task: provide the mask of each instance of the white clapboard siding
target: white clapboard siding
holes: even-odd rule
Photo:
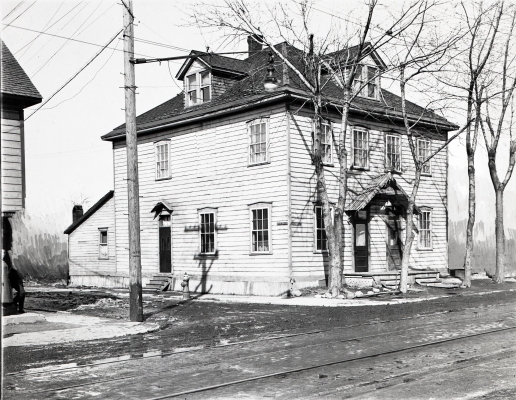
[[[312,123],[309,115],[292,115],[290,124],[291,162],[292,221],[300,225],[293,228],[292,249],[292,265],[295,276],[312,276],[324,274],[324,257],[314,252],[314,233],[313,202],[316,198],[316,180],[307,145],[311,146]],[[447,197],[446,173],[447,165],[447,154],[445,149],[432,159],[432,175],[422,177],[416,201],[417,206],[432,207],[432,250],[419,250],[416,242],[412,248],[410,267],[430,269],[447,267],[447,215],[446,211]],[[385,172],[385,153],[384,132],[393,129],[392,125],[369,121],[351,120],[351,126],[366,126],[369,131],[369,171],[350,171],[348,175],[348,187],[347,204],[367,185],[369,180]],[[386,233],[385,222],[377,215],[382,205],[372,203],[372,219],[369,225],[370,256],[370,272],[380,272],[387,270],[386,253]],[[406,135],[402,135],[402,159],[403,173],[395,176],[396,181],[409,195],[412,189],[411,185],[415,175],[411,154]],[[325,176],[331,202],[336,202],[338,198],[338,188],[336,178],[340,171],[335,152],[333,156],[334,166],[325,167]],[[353,272],[352,225],[346,220],[344,226],[344,262],[345,272]],[[429,136],[432,140],[432,149],[437,150],[445,139],[434,134]],[[346,138],[349,167],[352,160],[351,141],[351,127]],[[340,120],[334,119],[334,134],[337,138],[340,131]],[[398,133],[402,134],[403,130],[399,128]]]
[[[22,122],[17,120],[5,119],[1,119],[1,158],[2,180],[2,211],[17,211],[23,209],[23,167],[22,156],[23,152],[22,143]]]
[[[158,201],[164,200],[173,207],[172,219],[172,267],[175,274],[188,273],[195,276],[204,275],[220,280],[288,281],[288,227],[277,223],[288,221],[286,149],[286,114],[282,109],[272,108],[223,119],[219,122],[208,122],[182,128],[176,128],[139,138],[138,144],[142,268],[145,277],[159,272],[158,220],[151,211]],[[117,272],[128,274],[128,229],[125,143],[115,142],[114,146],[116,243],[117,247]],[[258,202],[272,202],[271,228],[272,254],[250,255],[250,240],[249,205]],[[205,207],[217,208],[217,224],[224,228],[217,231],[218,257],[201,259],[195,255],[199,252],[199,234],[195,231],[185,231],[185,227],[198,224],[198,209]],[[248,144],[247,121],[260,117],[269,117],[269,140],[270,164],[248,166]],[[170,140],[171,156],[171,179],[155,180],[155,141]]]
[[[114,198],[111,198],[100,208],[78,227],[69,235],[68,249],[69,253],[69,272],[70,276],[100,275],[105,275],[116,276],[116,243]],[[99,259],[99,228],[107,228],[108,236],[108,259]]]

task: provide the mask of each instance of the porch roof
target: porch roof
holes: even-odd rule
[[[409,196],[397,183],[391,172],[387,172],[372,179],[362,192],[358,194],[351,202],[351,204],[347,207],[346,211],[356,211],[364,209],[381,190],[389,186],[393,188],[401,194],[404,198],[408,200]],[[414,212],[419,213],[418,207],[414,205]]]

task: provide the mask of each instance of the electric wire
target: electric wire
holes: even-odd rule
[[[20,51],[26,48],[26,50],[20,55],[19,59],[23,58],[24,54],[29,50],[32,45],[41,35],[42,34],[38,34],[37,36],[14,53],[14,55],[18,54]],[[49,25],[57,14],[66,0],[63,0],[56,11],[55,12],[44,27],[43,30],[45,32],[49,29],[50,29]]]
[[[15,10],[21,6],[21,4],[26,0],[22,0],[4,17],[3,18],[2,20],[4,20],[10,16]]]
[[[68,39],[60,46],[58,50],[54,52],[46,62],[44,62],[42,66],[30,77],[31,79],[37,75],[42,69],[49,65],[49,63],[65,46],[69,43],[70,39]],[[93,15],[98,8],[99,8],[102,3],[99,2],[99,3],[95,9],[89,15],[79,27],[71,34],[70,38],[72,38]]]
[[[8,28],[10,25],[11,24],[13,23],[19,18],[35,4],[38,0],[35,0],[34,2],[15,18],[10,22],[8,23],[4,29]]]
[[[63,89],[89,65],[113,42],[124,29],[122,28],[110,39],[106,45],[104,45],[102,49],[93,56],[82,68],[76,73],[63,85],[46,100],[32,113],[24,120],[28,120],[32,116],[46,104],[56,95]]]

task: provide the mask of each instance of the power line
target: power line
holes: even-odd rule
[[[67,39],[61,46],[44,64],[30,77],[31,79],[37,75],[43,68],[49,64],[49,63],[54,57],[56,55],[67,45],[70,39]],[[82,27],[91,17],[100,6],[101,4],[100,2],[91,14],[88,16],[80,26],[72,33],[71,37],[73,37]]]
[[[57,94],[65,87],[76,77],[90,64],[111,44],[124,29],[123,28],[118,31],[100,51],[92,58],[76,73],[63,85],[55,92],[45,101],[31,114],[24,120],[27,120],[39,110],[46,104]]]
[[[37,36],[21,48],[16,52],[13,54],[15,55],[19,53],[22,50],[27,47],[27,49],[23,52],[19,58],[21,59],[24,55],[30,48],[31,46],[35,41],[37,39],[42,35],[38,34]],[[52,27],[47,26],[50,24],[61,8],[65,1],[66,0],[63,0],[60,5],[56,11],[52,16],[43,29],[44,33],[45,32]]]
[[[36,0],[28,7],[14,19],[8,24],[7,25],[4,29],[8,27],[19,18],[35,4],[38,0]]]
[[[22,27],[18,26],[11,25],[11,27],[42,34],[72,41],[80,43],[92,45],[97,47],[101,47],[104,48],[104,46],[99,44],[96,44],[91,42],[75,39],[69,37],[52,34],[40,31]],[[142,54],[136,53],[134,53],[145,57],[150,57],[150,56]],[[116,50],[119,51],[123,52],[125,50],[120,50]],[[114,49],[112,48],[106,47],[109,49]]]
[[[21,6],[21,4],[26,0],[24,0],[20,1],[6,16],[1,20],[4,20],[10,16],[15,10]]]

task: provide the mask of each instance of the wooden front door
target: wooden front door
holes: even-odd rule
[[[368,223],[367,218],[357,218],[354,222],[354,256],[355,272],[368,272],[369,247],[368,232]]]
[[[159,225],[159,261],[160,265],[159,270],[160,273],[168,273],[172,272],[171,255],[171,232],[170,215],[164,215],[160,216]]]

